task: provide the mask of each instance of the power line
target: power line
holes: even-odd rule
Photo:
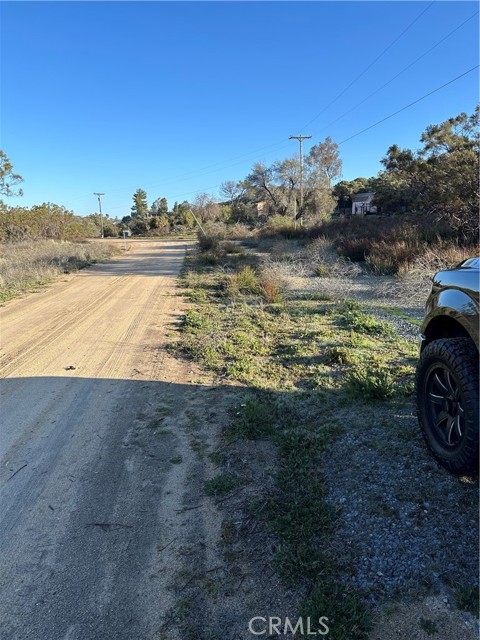
[[[193,171],[176,175],[166,181],[143,184],[147,188],[159,188],[180,182],[185,178],[192,176],[201,176],[215,173],[219,169],[227,169],[244,163],[239,161],[229,165],[225,163],[256,154],[261,151],[269,149],[274,150],[278,150],[288,147],[283,143],[272,143],[241,155],[235,156],[227,160],[220,161],[206,166],[197,171]],[[341,119],[353,111],[386,86],[392,82],[404,72],[425,56],[475,16],[479,13],[477,12],[469,18],[411,63],[383,85],[373,92],[354,107],[349,110],[321,129],[316,135]],[[397,38],[376,57],[340,94],[315,117],[310,122],[315,120],[373,66],[422,16],[436,1],[432,0],[428,6],[401,32]],[[109,192],[114,193],[122,191],[120,188]],[[75,200],[79,200],[89,196],[80,196]],[[208,170],[214,167],[216,169]]]
[[[341,97],[361,78],[397,43],[430,8],[436,1],[432,0],[428,6],[395,38],[365,69],[356,77],[327,105],[315,116],[302,127],[302,131],[304,129],[317,119],[331,106]]]
[[[328,125],[319,131],[322,131],[350,113],[377,93],[424,57],[448,38],[470,20],[479,14],[477,12],[462,23],[397,74],[355,106],[340,116]],[[323,110],[309,122],[313,122],[332,104],[340,97],[359,79],[399,40],[424,14],[434,4],[434,0],[399,34],[393,42],[381,52],[369,66],[365,69]],[[193,171],[182,174],[179,174],[170,180],[158,183],[149,183],[144,186],[149,187],[160,187],[167,186],[176,182],[181,182],[183,178],[193,175],[201,176],[211,173],[215,173],[217,169],[210,171],[204,171],[212,167],[218,167],[218,169],[227,169],[244,163],[238,162],[227,166],[225,163],[230,161],[220,161],[204,167],[198,171]],[[234,160],[238,158],[245,158],[266,149],[278,150],[288,147],[283,143],[273,143],[241,155],[232,157],[230,160]],[[427,94],[418,100],[398,111],[342,141],[341,144],[379,124],[426,97],[431,94]],[[459,76],[431,93],[437,91],[463,76]],[[199,191],[190,191],[173,197],[179,197],[183,195],[189,195],[192,193],[199,193]],[[87,196],[81,196],[77,199],[82,199]],[[211,189],[216,188],[221,185],[217,185]],[[119,192],[121,189],[113,191]]]
[[[343,144],[382,123],[407,109],[460,79],[480,67],[480,65],[476,65],[463,73],[431,91],[387,116],[339,142],[338,145]],[[201,190],[194,190],[177,194],[172,198],[177,198],[188,195],[200,193],[205,190],[206,191],[219,188],[222,185],[214,185]],[[122,209],[125,207],[113,207],[112,210]],[[299,138],[296,136],[290,136],[292,137]]]
[[[480,65],[477,65],[472,68],[444,84],[398,110],[373,124],[352,135],[338,143],[338,146],[356,137],[400,113],[447,86],[462,78],[476,69],[480,67]]]
[[[334,120],[318,131],[315,135],[335,124],[345,116],[351,113],[380,91],[390,84],[402,74],[413,66],[451,36],[468,22],[480,13],[477,11],[445,36],[426,51],[405,67],[389,80],[367,96],[353,107],[348,110]]]
[[[398,42],[437,0],[432,0],[429,4],[396,38],[338,95],[321,111],[304,126],[302,130],[309,124],[314,121],[335,102],[373,66],[379,60]],[[229,162],[237,159],[246,157],[267,149],[278,150],[287,146],[276,142],[246,153],[232,158],[230,160],[217,162],[200,169],[201,172],[212,167],[225,168],[230,168],[225,166],[225,162]],[[143,185],[147,188],[153,187],[154,188],[167,186],[181,180],[186,177],[199,174],[198,170],[186,173],[177,175],[167,182],[154,183],[150,183]],[[216,171],[209,171],[200,175],[206,175],[206,173],[213,173]],[[110,193],[118,192],[121,190],[110,190]],[[235,166],[242,163],[236,163],[230,166]]]

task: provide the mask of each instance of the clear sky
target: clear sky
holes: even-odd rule
[[[312,134],[304,150],[328,136],[338,143],[440,86],[478,64],[478,3],[437,1],[433,2],[83,2],[3,2],[1,7],[2,65],[2,148],[24,179],[24,198],[7,199],[7,203],[29,206],[47,201],[63,205],[82,216],[97,210],[95,191],[104,192],[103,212],[122,217],[129,213],[135,189],[146,189],[149,201],[166,196],[171,207],[175,201],[192,200],[200,190],[216,195],[221,181],[244,179],[255,161],[272,162],[298,153],[298,142],[288,140],[289,135]],[[375,175],[381,167],[380,161],[391,144],[415,148],[425,127],[463,112],[472,113],[478,99],[478,69],[406,110],[340,146],[344,179]]]

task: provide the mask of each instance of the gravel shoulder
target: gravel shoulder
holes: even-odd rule
[[[390,640],[407,637],[420,640],[433,636],[441,640],[449,640],[454,637],[469,640],[478,637],[478,620],[470,613],[458,610],[459,595],[467,587],[478,593],[479,540],[478,525],[478,478],[455,478],[438,466],[428,453],[418,428],[413,402],[411,398],[384,406],[378,405],[367,409],[354,406],[338,413],[347,430],[325,457],[323,468],[330,502],[341,514],[333,544],[344,582],[361,590],[373,607],[375,624],[369,640]],[[324,294],[333,300],[352,299],[361,303],[366,312],[379,321],[387,321],[405,341],[416,344],[426,299],[431,287],[431,274],[410,273],[401,278],[392,276],[375,276],[361,266],[340,264],[330,253],[325,261],[335,275],[314,278],[310,275],[311,257],[307,254],[280,268],[291,296]],[[363,427],[358,429],[359,410]],[[269,253],[264,259],[271,260]]]

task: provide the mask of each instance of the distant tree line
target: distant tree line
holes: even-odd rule
[[[462,240],[469,241],[478,238],[479,186],[479,155],[480,149],[479,126],[480,111],[478,106],[472,116],[463,113],[437,125],[429,125],[420,138],[421,146],[418,150],[402,149],[397,145],[391,145],[382,161],[383,169],[374,177],[359,177],[351,181],[335,181],[341,177],[342,165],[337,144],[328,138],[311,149],[305,160],[304,181],[304,207],[300,208],[299,182],[300,168],[298,156],[277,162],[268,167],[261,163],[256,163],[245,180],[237,182],[228,181],[223,184],[220,192],[232,220],[257,224],[273,216],[288,218],[301,217],[307,225],[313,225],[332,216],[351,213],[353,195],[365,192],[375,193],[373,203],[382,214],[414,213],[429,216],[432,221],[446,223]]]
[[[130,213],[119,220],[103,216],[104,236],[119,236],[125,229],[136,235],[158,235],[195,228],[197,222],[221,221],[228,224],[241,223],[254,227],[269,223],[298,222],[312,227],[334,215],[348,214],[351,210],[353,195],[364,192],[374,192],[374,204],[382,214],[398,214],[408,212],[430,216],[432,220],[445,222],[459,237],[469,241],[477,238],[479,197],[479,125],[480,111],[478,107],[472,115],[461,114],[437,125],[429,125],[420,138],[421,146],[418,150],[402,149],[396,144],[390,146],[381,162],[384,168],[374,177],[360,177],[350,181],[341,180],[342,166],[338,145],[329,138],[311,147],[303,163],[303,203],[301,196],[301,169],[298,155],[277,161],[270,165],[256,161],[247,177],[239,181],[226,180],[220,187],[220,199],[205,193],[198,194],[193,202],[175,202],[171,210],[165,197],[158,197],[149,206],[146,192],[140,188],[135,191]],[[0,201],[0,239],[17,239],[30,236],[61,238],[100,236],[100,219],[97,213],[81,218],[59,205],[47,203],[30,208],[10,207]],[[7,196],[21,195],[21,176],[14,173],[12,165],[4,152],[0,150],[0,194]]]

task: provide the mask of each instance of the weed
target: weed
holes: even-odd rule
[[[255,294],[259,293],[259,285],[256,273],[250,266],[247,266],[242,269],[236,274],[236,280],[238,288],[241,292]]]
[[[458,609],[469,612],[473,615],[478,618],[480,613],[479,608],[479,587],[460,587],[455,590],[455,602]]]
[[[206,265],[215,266],[219,264],[224,257],[222,253],[218,251],[204,251],[199,258],[200,262]]]
[[[327,364],[345,364],[353,362],[352,350],[346,347],[336,345],[331,347],[327,348],[326,353],[326,360]]]
[[[344,585],[336,583],[331,580],[320,580],[312,594],[303,602],[299,615],[308,616],[317,621],[323,617],[328,617],[328,626],[334,640],[363,640],[367,638],[372,625],[371,614],[364,606],[358,593]]]
[[[346,373],[347,387],[353,397],[362,398],[373,400],[383,400],[392,396],[395,389],[395,381],[390,371],[386,368],[375,363],[359,363]]]
[[[387,312],[394,316],[407,320],[408,322],[417,326],[421,326],[422,321],[415,318],[411,316],[398,307],[386,306],[388,307],[383,307]]]
[[[259,439],[273,434],[276,416],[276,407],[266,394],[260,398],[251,397],[247,399],[245,403],[239,409],[237,418],[234,422],[232,429],[232,433],[237,437],[242,437],[246,439]]]
[[[173,456],[170,460],[170,463],[173,464],[179,464],[183,462],[183,459],[181,455],[179,455],[174,457]]]
[[[260,291],[263,298],[266,303],[271,304],[277,304],[283,301],[283,296],[279,286],[276,282],[263,278],[261,282],[261,286]]]
[[[435,622],[429,619],[426,619],[422,617],[419,622],[419,625],[422,630],[428,635],[433,635],[437,633],[439,631],[437,626]]]
[[[327,277],[331,274],[330,273],[329,269],[326,264],[322,264],[317,265],[314,270],[314,275],[318,277]]]
[[[221,474],[212,479],[205,482],[204,485],[204,493],[209,496],[218,497],[222,497],[229,493],[238,486],[238,479],[231,474],[225,473],[226,474]]]
[[[340,308],[340,314],[345,326],[360,334],[365,334],[373,336],[380,336],[391,337],[395,335],[395,330],[390,324],[384,321],[379,321],[369,314],[363,312],[358,302],[354,301],[346,301]]]
[[[231,543],[234,539],[236,535],[236,528],[234,522],[231,520],[227,519],[222,522],[221,529],[221,537],[222,541],[226,544]]]
[[[209,325],[208,318],[200,312],[192,308],[187,310],[183,322],[184,327],[188,328],[197,329],[206,329]]]
[[[208,456],[210,460],[214,465],[219,466],[225,463],[226,455],[224,451],[218,450],[216,450],[212,452]]]
[[[169,429],[164,427],[162,428],[157,428],[154,433],[157,435],[164,436],[169,435],[173,432]]]
[[[222,242],[221,246],[224,252],[228,254],[235,254],[240,255],[245,253],[245,252],[244,248],[240,245],[234,242],[230,241],[226,242]]]

